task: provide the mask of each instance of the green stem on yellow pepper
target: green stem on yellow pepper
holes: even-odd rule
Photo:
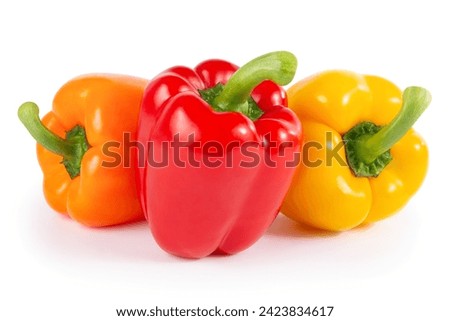
[[[378,176],[384,168],[392,159],[390,149],[402,138],[418,119],[427,108],[431,101],[431,95],[428,90],[420,87],[407,87],[403,93],[403,101],[401,110],[396,116],[388,125],[381,127],[369,122],[363,122],[357,125],[344,135],[344,139],[347,155],[348,162],[350,167],[356,176],[360,176],[369,177]]]

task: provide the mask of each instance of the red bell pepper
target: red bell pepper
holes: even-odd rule
[[[192,69],[181,66],[171,68],[163,72],[150,82],[145,91],[141,109],[138,130],[138,141],[144,149],[138,150],[140,162],[137,182],[142,206],[154,237],[161,248],[174,255],[191,258],[199,258],[215,253],[232,254],[246,249],[259,239],[276,217],[295,170],[295,159],[298,155],[302,139],[301,125],[294,113],[286,107],[286,92],[278,85],[286,85],[294,78],[297,62],[294,55],[282,51],[264,55],[253,60],[241,68],[222,60],[206,60]]]

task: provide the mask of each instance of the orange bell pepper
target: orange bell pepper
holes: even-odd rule
[[[53,103],[53,109],[40,122],[38,106],[28,101],[19,108],[19,117],[30,133],[37,141],[37,157],[44,176],[43,184],[44,194],[49,205],[58,212],[67,214],[73,219],[86,226],[97,227],[107,226],[136,221],[144,218],[140,205],[135,184],[136,166],[123,166],[123,162],[116,166],[104,166],[105,162],[111,163],[111,159],[104,151],[104,144],[111,141],[122,142],[124,133],[130,133],[130,140],[135,139],[140,105],[147,80],[119,75],[84,75],[67,82],[56,94]],[[124,157],[124,143],[114,151],[116,157]]]

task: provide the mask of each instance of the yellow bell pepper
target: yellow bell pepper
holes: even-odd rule
[[[428,91],[419,87],[409,87],[402,93],[399,88],[387,80],[376,76],[368,76],[346,71],[326,71],[298,82],[287,91],[289,107],[301,118],[304,131],[304,143],[302,161],[299,165],[282,208],[282,213],[295,220],[319,228],[334,231],[348,230],[366,222],[373,222],[386,218],[401,209],[419,188],[425,178],[428,161],[428,151],[425,142],[411,127],[431,102],[431,97]]]

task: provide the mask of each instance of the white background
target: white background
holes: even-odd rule
[[[450,27],[445,1],[352,1],[53,1],[3,1],[0,5],[0,93],[2,113],[0,117],[1,142],[0,263],[0,318],[4,320],[116,320],[115,308],[148,308],[156,306],[244,308],[257,311],[260,305],[336,306],[330,320],[406,320],[416,316],[420,320],[448,320],[449,259],[449,149],[448,145],[450,52],[447,46]],[[35,157],[35,145],[17,119],[16,110],[23,101],[32,100],[40,104],[42,113],[50,111],[53,95],[62,84],[76,75],[93,72],[115,72],[150,78],[163,69],[176,64],[194,65],[204,59],[215,57],[241,64],[261,54],[276,50],[290,50],[298,56],[299,64],[296,80],[325,69],[341,68],[384,76],[404,88],[409,85],[422,85],[433,93],[433,103],[415,126],[430,145],[430,164],[428,176],[420,191],[397,216],[372,226],[341,234],[317,233],[301,228],[286,218],[279,217],[264,237],[249,250],[231,257],[211,257],[200,260],[184,260],[166,254],[157,247],[145,223],[106,229],[88,229],[54,212],[46,205],[41,188],[42,176]]]

